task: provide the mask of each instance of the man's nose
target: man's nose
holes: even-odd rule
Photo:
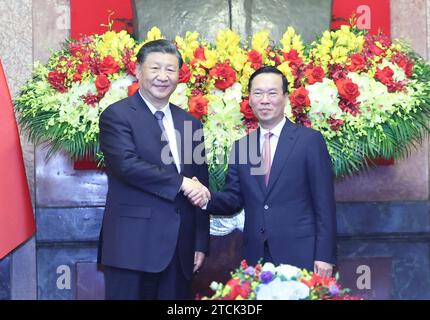
[[[267,104],[269,103],[268,94],[269,93],[263,93],[263,95],[260,101],[260,103]]]
[[[168,75],[166,71],[164,70],[160,70],[157,76],[157,79],[161,81],[167,81],[168,79]]]

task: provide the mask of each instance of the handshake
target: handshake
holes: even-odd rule
[[[207,204],[211,197],[210,191],[195,177],[191,179],[184,176],[183,182],[181,186],[181,190],[193,205],[202,208]]]

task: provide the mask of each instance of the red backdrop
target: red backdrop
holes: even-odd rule
[[[91,34],[95,33],[100,34],[105,32],[108,29],[100,24],[108,25],[109,10],[115,13],[110,17],[114,22],[112,29],[116,31],[125,30],[132,32],[132,21],[133,17],[132,0],[70,0],[71,12],[71,37],[75,39],[79,37],[82,34]]]
[[[332,29],[336,29],[342,24],[346,24],[347,22],[337,20],[338,18],[349,19],[354,12],[357,18],[357,24],[360,29],[367,29],[372,34],[377,34],[380,29],[385,35],[390,36],[390,0],[333,0],[332,16],[333,20],[331,25]]]

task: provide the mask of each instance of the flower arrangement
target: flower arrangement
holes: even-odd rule
[[[231,273],[231,279],[225,284],[214,282],[211,283],[210,287],[215,293],[210,297],[202,297],[203,300],[361,300],[360,297],[352,296],[348,295],[349,289],[342,289],[336,278],[330,277],[323,278],[315,273],[309,272],[290,265],[283,264],[275,266],[271,263],[258,263],[254,266],[249,266],[245,260],[242,260],[240,267]]]
[[[379,156],[399,158],[405,155],[413,145],[421,141],[428,128],[427,123],[430,107],[430,69],[423,59],[414,54],[406,45],[391,41],[382,35],[374,36],[346,25],[335,31],[325,31],[319,39],[306,46],[293,28],[289,27],[278,44],[271,43],[268,30],[255,33],[248,44],[242,44],[238,34],[228,29],[219,31],[214,45],[200,38],[198,32],[187,32],[184,37],[177,36],[175,40],[185,62],[180,72],[179,85],[170,100],[203,121],[212,188],[216,190],[222,187],[227,164],[228,152],[233,142],[259,125],[249,105],[247,87],[250,75],[262,65],[276,66],[289,80],[289,96],[285,114],[293,121],[320,131],[326,140],[336,176],[351,174],[369,165],[368,160]],[[15,103],[21,125],[29,129],[29,136],[34,143],[47,142],[51,145],[48,156],[61,149],[66,150],[74,159],[99,156],[98,133],[98,120],[101,113],[107,106],[134,93],[138,88],[135,73],[137,51],[145,42],[162,38],[160,30],[154,27],[143,42],[137,42],[124,31],[118,32],[108,31],[104,34],[68,41],[62,51],[54,53],[46,65],[36,63],[33,77],[23,88]]]

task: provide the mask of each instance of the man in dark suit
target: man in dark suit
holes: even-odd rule
[[[189,178],[195,176],[204,183],[208,184],[208,173],[204,158],[204,149],[198,154],[197,146],[203,143],[202,127],[199,121],[180,108],[168,102],[177,85],[182,58],[175,45],[166,40],[157,40],[144,44],[137,56],[137,74],[140,90],[133,95],[109,106],[100,116],[100,145],[104,155],[108,179],[108,190],[100,242],[100,254],[105,276],[106,299],[189,299],[191,277],[201,266],[208,248],[209,234],[209,216],[191,204],[183,193],[198,198],[202,193],[202,184]],[[200,162],[187,156],[190,151],[201,156]]]
[[[262,67],[251,76],[249,82],[249,98],[250,104],[260,124],[259,129],[235,142],[231,153],[224,191],[206,195],[210,199],[205,208],[206,201],[189,198],[193,203],[202,207],[212,214],[219,215],[231,215],[245,208],[245,222],[243,235],[244,257],[253,265],[262,257],[267,262],[288,264],[314,271],[323,276],[330,276],[336,260],[336,221],[332,164],[323,137],[319,132],[291,122],[284,117],[284,109],[287,97],[288,83],[286,78],[276,67]]]

